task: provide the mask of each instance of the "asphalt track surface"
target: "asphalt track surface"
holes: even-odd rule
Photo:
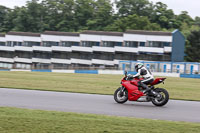
[[[48,110],[58,111],[71,112],[83,113],[92,114],[99,114],[117,116],[121,116],[141,118],[155,119],[164,120],[179,121],[196,122],[200,122],[200,102],[190,101],[170,100],[167,105],[161,107],[157,107],[150,103],[128,102],[124,104],[118,104],[114,101],[113,96],[109,95],[100,95],[86,94],[74,93],[58,92],[46,91],[26,90],[14,89],[0,88],[0,107],[13,107],[33,109]]]

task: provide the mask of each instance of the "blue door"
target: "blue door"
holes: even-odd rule
[[[166,72],[167,66],[168,65],[164,64],[164,69],[163,67],[165,74]]]
[[[122,67],[122,68],[124,72],[126,68],[126,64],[123,64]]]
[[[150,64],[148,64],[146,65],[147,69],[150,69]]]
[[[195,66],[191,65],[190,70],[190,74],[193,74],[193,71],[194,67]]]
[[[176,66],[177,70],[177,73],[180,73],[180,65],[178,65]]]

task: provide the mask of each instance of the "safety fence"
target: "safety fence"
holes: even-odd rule
[[[135,69],[134,67],[136,63],[140,62],[144,64],[144,66],[152,72],[156,72],[169,73],[175,73],[195,75],[200,74],[200,63],[190,62],[169,62],[147,61],[120,61],[119,64],[119,69],[122,70],[131,71],[135,71]]]

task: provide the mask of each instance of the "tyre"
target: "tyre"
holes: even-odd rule
[[[121,87],[120,87],[115,91],[114,95],[114,99],[117,103],[121,103],[121,104],[126,102],[128,99],[128,93],[126,89],[125,88],[124,92],[121,92]]]
[[[163,106],[167,103],[169,99],[169,95],[167,91],[168,90],[166,90],[162,88],[157,88],[153,90],[159,94],[160,95],[152,99],[152,103],[157,106]]]

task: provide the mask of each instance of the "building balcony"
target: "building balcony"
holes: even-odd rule
[[[172,52],[172,47],[164,47],[164,52],[168,53],[171,52]]]
[[[32,58],[32,62],[43,63],[47,63],[47,64],[51,63],[51,59],[46,59],[36,58]]]
[[[138,47],[138,51],[140,52],[144,52],[157,53],[164,53],[164,49],[163,48],[151,47]]]
[[[91,47],[93,48],[93,51],[102,52],[113,52],[111,53],[115,52],[115,48],[113,47],[104,47],[96,46]]]
[[[77,64],[81,64],[90,65],[92,64],[92,61],[91,60],[77,59],[71,58],[71,63]]]
[[[92,47],[87,47],[77,46],[73,46],[71,47],[72,51],[88,52],[93,52],[93,51]]]
[[[109,65],[114,65],[116,63],[113,61],[106,60],[96,59],[92,59],[92,64],[96,64]]]
[[[71,47],[67,47],[57,46],[52,46],[51,49],[52,47],[52,51],[56,51],[67,52],[71,52],[72,51]]]
[[[24,58],[14,58],[14,62],[29,63],[32,63],[32,59]]]
[[[0,51],[15,51],[14,47],[2,46],[0,46]]]
[[[71,60],[67,59],[61,59],[51,58],[51,62],[53,63],[66,64],[71,64]]]
[[[14,59],[12,58],[0,57],[0,62],[2,62],[13,63],[14,61]]]
[[[32,52],[33,50],[33,48],[31,47],[20,46],[16,46],[14,47],[15,51],[25,51]]]
[[[37,46],[33,46],[33,50],[36,51],[40,51],[51,52],[52,50],[52,48],[50,47]]]
[[[138,53],[138,48],[128,47],[123,47],[115,46],[115,51],[118,52],[125,52],[134,53]]]

